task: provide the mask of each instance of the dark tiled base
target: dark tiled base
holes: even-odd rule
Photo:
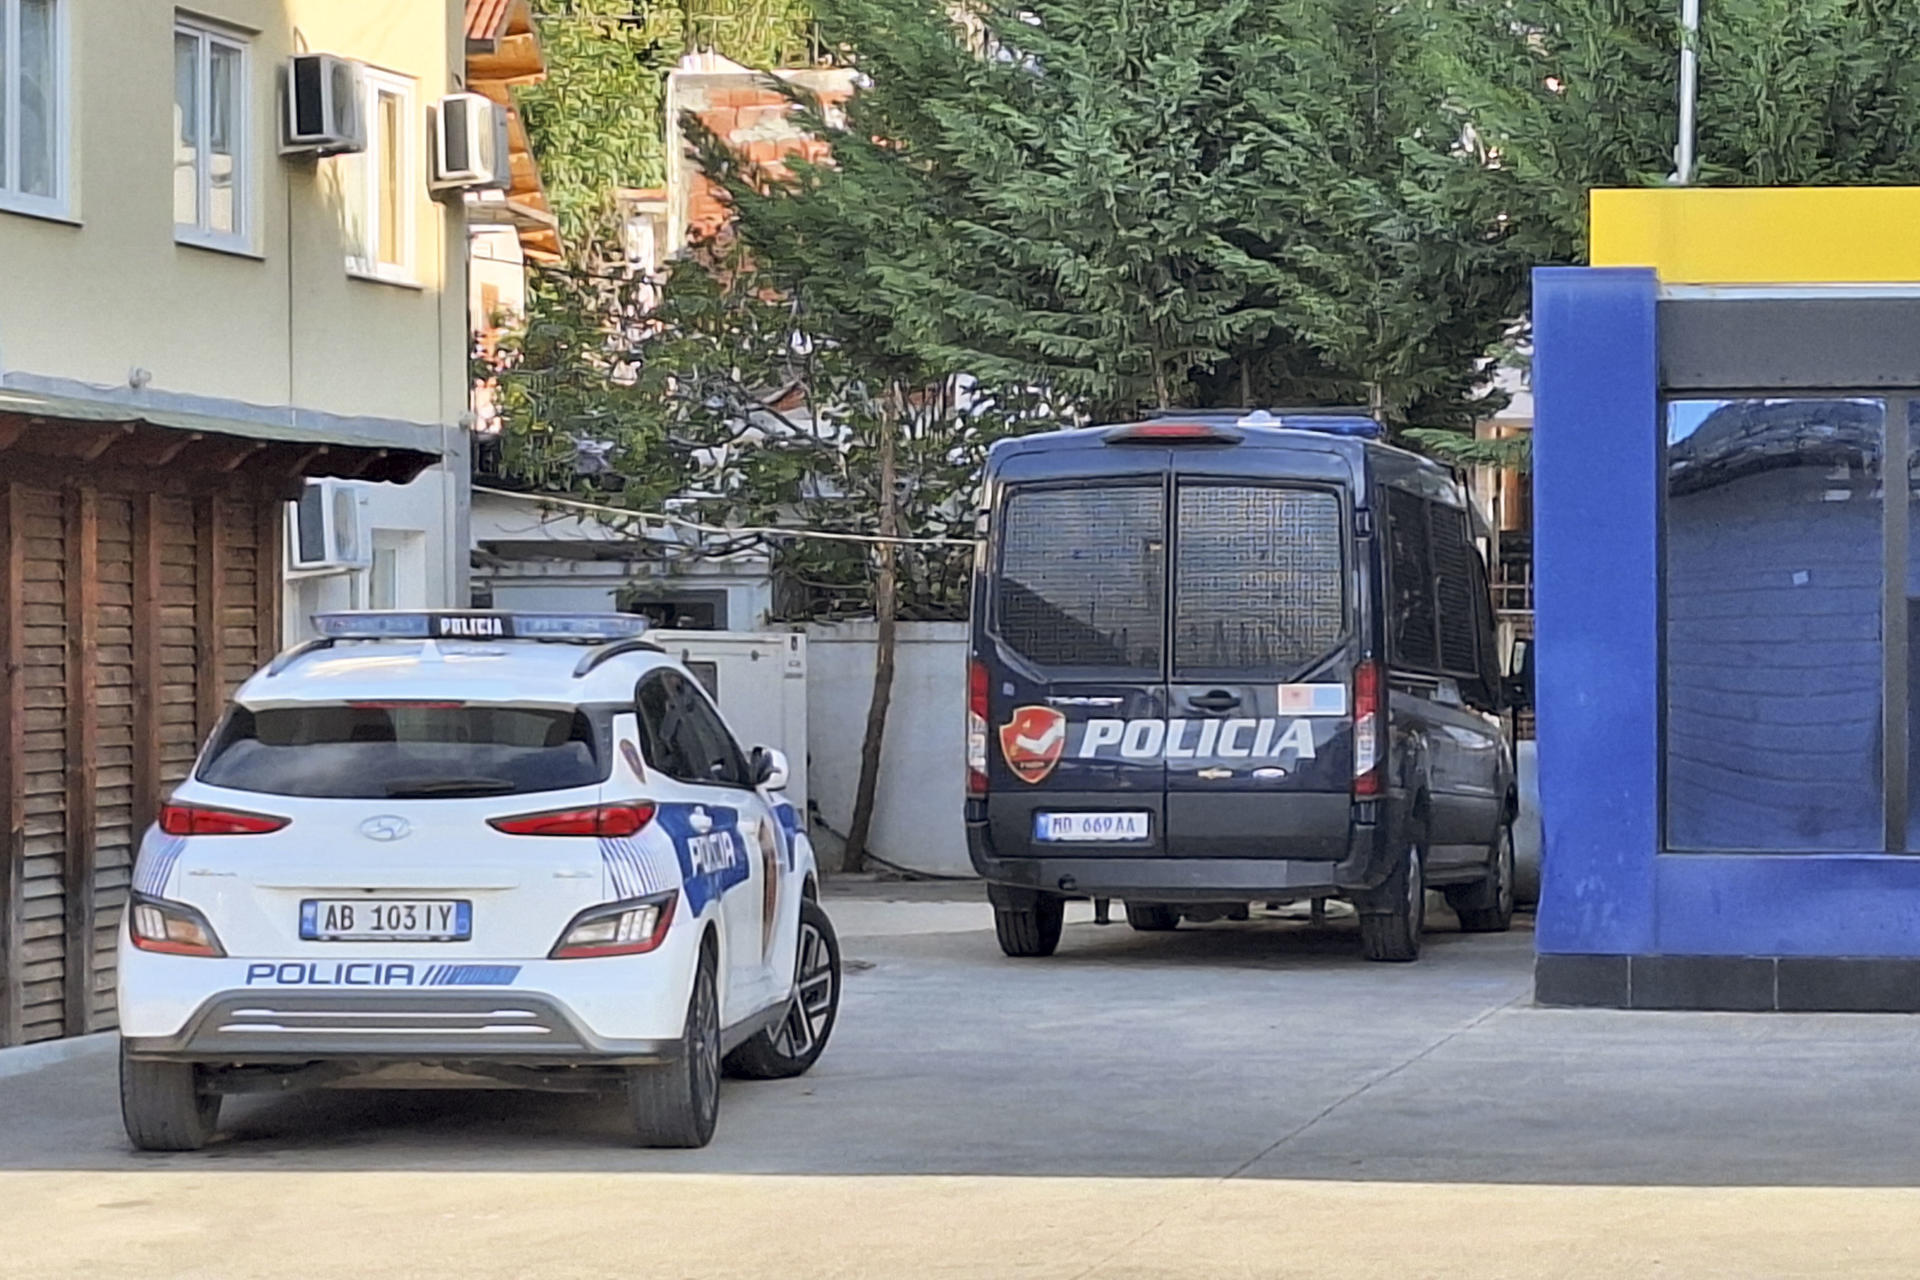
[[[1920,957],[1801,957],[1557,955],[1545,954],[1536,957],[1536,1002],[1543,1005],[1678,1010],[1841,1012],[1920,1012]]]

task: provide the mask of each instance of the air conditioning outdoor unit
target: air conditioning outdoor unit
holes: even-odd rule
[[[481,94],[461,93],[442,98],[433,112],[434,162],[430,185],[435,192],[459,190],[508,189],[511,184],[508,112]]]
[[[288,545],[289,567],[297,571],[330,571],[370,567],[372,560],[372,541],[366,510],[360,493],[351,483],[335,479],[309,481],[300,498],[290,506]]]
[[[366,151],[366,125],[363,115],[363,73],[360,63],[327,54],[297,54],[288,60],[285,73],[285,116],[281,152],[331,155]]]

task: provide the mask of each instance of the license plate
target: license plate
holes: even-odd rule
[[[310,941],[462,941],[471,939],[471,904],[466,900],[317,899],[301,901],[300,938]]]
[[[1149,815],[1145,812],[1073,813],[1043,813],[1035,813],[1034,839],[1044,842],[1107,842],[1145,840],[1149,835]]]

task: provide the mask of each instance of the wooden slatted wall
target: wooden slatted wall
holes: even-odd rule
[[[139,838],[172,787],[185,778],[232,691],[275,646],[279,633],[280,501],[264,491],[194,495],[99,487],[78,477],[68,484],[0,482],[0,1046],[79,1034],[114,1026],[114,967],[117,936]]]

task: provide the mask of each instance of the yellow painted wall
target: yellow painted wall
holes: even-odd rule
[[[249,147],[255,219],[251,257],[176,244],[172,211],[173,4],[162,0],[63,0],[69,29],[70,222],[0,211],[0,370],[124,387],[131,368],[150,370],[154,390],[443,425],[457,422],[466,407],[465,235],[460,207],[430,200],[425,181],[428,105],[457,88],[464,45],[459,0],[196,0],[182,10],[251,33]],[[369,282],[347,274],[335,161],[279,156],[279,72],[295,50],[339,53],[414,79],[416,288]]]
[[[1920,282],[1920,187],[1880,188],[1681,188],[1593,191],[1591,197],[1591,265],[1656,267],[1662,281],[1671,284],[1843,284]]]

